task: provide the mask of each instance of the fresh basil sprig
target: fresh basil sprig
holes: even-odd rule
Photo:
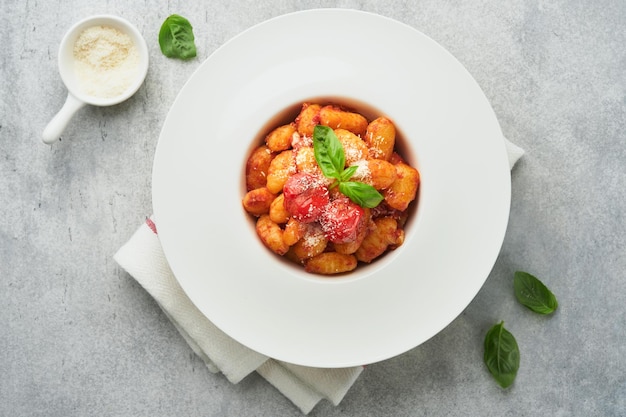
[[[190,59],[196,56],[196,51],[195,40],[192,27],[189,21],[185,18],[176,14],[172,14],[163,23],[159,32],[159,43],[162,53],[169,58],[176,58],[184,60]]]
[[[381,201],[381,194],[373,187],[360,182],[346,181],[339,183],[339,191],[350,198],[354,202],[362,207],[373,208],[377,206]]]
[[[315,158],[323,174],[327,177],[336,180],[330,187],[338,185],[340,192],[348,197],[354,202],[364,208],[375,208],[384,198],[373,186],[360,182],[349,181],[359,167],[355,166],[351,166],[345,169],[345,154],[341,143],[334,132],[329,126],[317,125],[314,129],[313,138],[314,152]]]
[[[487,367],[499,385],[503,388],[509,387],[514,381],[518,371],[520,362],[520,353],[516,340],[512,334],[504,328],[504,322],[502,321],[495,325],[487,332],[484,342],[484,361]]]
[[[526,272],[520,271],[516,271],[514,277],[514,290],[516,298],[519,302],[533,311],[540,314],[549,314],[555,311],[558,305],[556,298],[552,292],[536,277]]]

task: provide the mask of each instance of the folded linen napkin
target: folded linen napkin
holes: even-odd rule
[[[155,300],[192,349],[205,363],[208,369],[214,373],[221,372],[231,383],[237,383],[245,377],[255,371],[275,387],[298,407],[304,414],[308,414],[320,400],[326,399],[335,405],[339,404],[363,370],[364,366],[331,369],[300,366],[273,359],[249,349],[231,338],[219,329],[196,308],[179,285],[167,263],[158,238],[157,227],[153,218],[149,216],[125,245],[121,247],[114,256],[115,261],[133,277]],[[523,154],[523,150],[505,139],[511,169]]]

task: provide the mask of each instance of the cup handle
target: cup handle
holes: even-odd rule
[[[69,93],[65,102],[61,109],[53,118],[45,128],[42,135],[44,143],[51,144],[61,137],[60,136],[70,120],[76,112],[85,105],[85,102],[78,99]]]

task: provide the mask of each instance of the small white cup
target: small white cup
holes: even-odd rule
[[[123,102],[132,96],[141,86],[147,74],[149,63],[149,57],[148,48],[145,40],[137,28],[125,19],[111,15],[97,15],[83,19],[70,28],[61,41],[58,56],[58,63],[60,75],[69,92],[67,98],[61,109],[49,123],[43,132],[43,140],[45,144],[50,144],[59,139],[63,131],[74,114],[86,104],[98,106],[110,106]],[[106,98],[89,95],[82,90],[75,71],[75,59],[73,53],[74,45],[81,33],[88,28],[100,25],[112,27],[130,36],[139,53],[139,67],[136,78],[123,93],[117,96]]]

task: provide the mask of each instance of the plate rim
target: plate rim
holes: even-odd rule
[[[162,147],[163,136],[173,108],[177,105],[194,78],[198,76],[209,60],[221,51],[228,48],[234,40],[243,38],[256,30],[267,25],[271,25],[284,19],[318,13],[342,14],[356,16],[368,16],[372,19],[382,19],[393,25],[399,25],[423,37],[433,43],[452,60],[458,64],[458,69],[465,71],[467,77],[472,81],[491,112],[491,118],[501,136],[500,128],[486,97],[467,69],[451,54],[439,44],[420,31],[406,24],[384,16],[369,12],[351,9],[309,9],[286,14],[274,17],[250,27],[223,44],[203,62],[190,77],[180,91],[170,109],[163,125],[155,153],[152,178],[153,196],[153,205],[156,221],[160,222],[159,218],[161,210],[159,198],[155,196],[155,190],[161,180],[158,167],[159,161],[162,156],[159,151]],[[249,339],[240,335],[234,335],[223,322],[214,323],[226,333],[246,346],[272,357],[301,365],[327,367],[342,367],[377,362],[397,355],[417,346],[435,335],[455,319],[471,302],[482,287],[495,263],[506,232],[510,207],[510,173],[507,167],[506,171],[508,186],[502,199],[507,201],[505,219],[500,221],[504,223],[496,240],[498,240],[498,250],[489,266],[489,270],[480,284],[465,304],[455,313],[453,318],[428,337],[411,346],[411,344],[400,346],[394,351],[379,352],[377,355],[371,354],[361,357],[356,356],[354,360],[343,360],[336,362],[325,359],[303,358],[275,351],[265,345],[252,343]],[[176,279],[191,300],[207,318],[211,319],[202,304],[198,302],[198,297],[190,291],[184,279],[177,275]],[[167,226],[159,226],[160,239],[166,236],[162,244],[165,256],[168,261],[172,260],[173,242],[167,242],[168,232],[163,235],[161,230],[167,230]],[[502,160],[506,158],[503,140],[502,145]],[[170,262],[173,271],[179,269],[180,265],[175,265]]]

